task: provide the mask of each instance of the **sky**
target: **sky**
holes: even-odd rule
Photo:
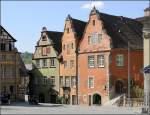
[[[33,53],[35,49],[36,44],[40,37],[42,28],[42,27],[46,26],[49,31],[59,31],[63,32],[66,17],[70,13],[71,17],[85,21],[88,21],[89,15],[90,12],[94,5],[100,12],[101,12],[118,16],[122,16],[132,18],[136,18],[144,16],[144,9],[148,7],[149,3],[149,1],[144,0],[146,1],[1,1],[1,25],[17,40],[16,45],[16,46],[20,52],[24,52],[27,51]]]

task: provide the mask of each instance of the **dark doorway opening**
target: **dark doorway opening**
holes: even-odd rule
[[[119,81],[116,81],[115,88],[116,93],[118,94],[122,94],[123,92],[123,82],[121,80],[117,80]]]
[[[91,106],[91,95],[89,95],[89,106]]]
[[[76,95],[72,95],[72,105],[76,105],[77,103],[77,99]]]
[[[39,96],[39,103],[45,103],[45,95],[42,93],[40,93]]]
[[[56,99],[57,95],[51,95],[50,98],[50,103],[56,103]]]
[[[94,94],[93,97],[93,105],[101,105],[101,96],[98,94]]]

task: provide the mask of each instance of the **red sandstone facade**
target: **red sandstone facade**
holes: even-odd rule
[[[77,69],[77,55],[76,50],[78,46],[79,40],[80,39],[84,29],[86,23],[78,20],[74,19],[68,15],[68,16],[65,23],[64,32],[62,39],[62,51],[60,57],[61,62],[60,65],[60,96],[63,97],[64,101],[63,103],[68,104],[77,104]],[[79,27],[80,26],[82,27]]]
[[[78,86],[78,97],[79,104],[88,105],[93,105],[95,104],[102,105],[109,100],[112,99],[115,95],[120,94],[127,93],[128,81],[128,48],[127,42],[124,42],[124,36],[121,36],[122,32],[127,33],[131,32],[133,34],[134,28],[129,28],[132,26],[124,23],[128,21],[133,24],[138,23],[132,20],[128,20],[122,17],[116,17],[104,14],[100,14],[95,8],[90,12],[89,20],[86,26],[84,33],[80,42],[78,56],[78,81],[79,79]],[[130,52],[130,64],[131,88],[131,92],[132,96],[137,97],[138,95],[142,95],[142,93],[135,91],[136,87],[137,89],[143,88],[143,75],[139,72],[143,67],[143,51],[140,43],[139,43],[135,43],[131,40],[129,41],[133,43]],[[121,31],[120,27],[117,31],[111,26],[116,26],[116,29],[120,23],[127,31],[119,32]],[[112,20],[112,25],[109,25],[108,20]],[[130,37],[135,39],[136,34]],[[139,42],[143,39],[139,39]],[[128,41],[126,37],[126,41]]]
[[[143,89],[144,85],[144,81],[143,74],[141,71],[143,67],[143,51],[141,50],[134,50],[130,51],[130,61],[128,62],[128,52],[127,50],[119,49],[112,49],[112,61],[110,65],[110,69],[111,73],[112,83],[113,89],[116,94],[119,93],[128,93],[128,70],[129,68],[131,82],[131,97],[140,97],[144,94],[135,91],[136,88],[141,89]],[[118,55],[123,55],[124,59],[124,61],[123,66],[117,66],[116,61],[117,54]],[[128,65],[129,62],[130,64],[130,68]]]
[[[102,28],[102,21],[98,19],[98,16],[96,15],[90,15],[88,24],[87,25],[82,39],[79,48],[79,57],[78,55],[79,63],[79,67],[78,65],[79,73],[79,96],[79,100],[80,104],[85,104],[92,105],[94,101],[95,104],[100,104],[106,102],[108,99],[109,101],[109,88],[106,86],[109,86],[109,63],[108,63],[110,52],[110,39],[109,37]],[[94,33],[100,37],[104,38],[103,39],[99,38],[95,43],[89,43],[90,41],[90,35],[91,37],[93,33]],[[98,56],[100,56],[100,55],[104,56],[105,62],[104,60],[104,65],[100,66],[97,62],[98,60]],[[91,56],[95,57],[94,58],[94,66],[89,67],[88,62],[88,58]],[[100,102],[95,102],[97,100],[94,100],[93,101],[93,96],[99,96],[96,98],[100,98]],[[91,88],[89,85],[90,81],[90,78],[93,79],[93,85]]]

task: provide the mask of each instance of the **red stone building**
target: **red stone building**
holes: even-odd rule
[[[131,78],[131,86],[132,96],[137,96],[142,95],[140,88],[143,89],[143,76],[140,72],[143,66],[143,48],[142,27],[141,23],[137,22],[136,20],[127,18],[120,16],[115,16],[102,13],[93,8],[89,16],[89,20],[86,26],[81,40],[79,45],[78,54],[78,93],[78,98],[79,104],[92,105],[96,104],[100,105],[103,104],[118,94],[127,93],[128,73],[128,56],[130,56],[130,67],[129,71]],[[128,52],[128,43],[130,48],[129,53]]]
[[[62,51],[59,57],[60,59],[60,95],[63,99],[64,102],[62,103],[69,104],[77,104],[77,89],[78,91],[77,84],[77,61],[77,55],[76,50],[78,46],[79,40],[81,39],[83,32],[85,28],[86,22],[81,21],[76,19],[73,19],[69,14],[65,22],[64,33],[62,39]]]

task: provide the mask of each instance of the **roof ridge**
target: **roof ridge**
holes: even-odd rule
[[[62,33],[64,32],[56,31],[46,31],[49,32],[58,33]]]
[[[71,19],[74,20],[86,23],[88,22],[81,20],[74,18]]]

